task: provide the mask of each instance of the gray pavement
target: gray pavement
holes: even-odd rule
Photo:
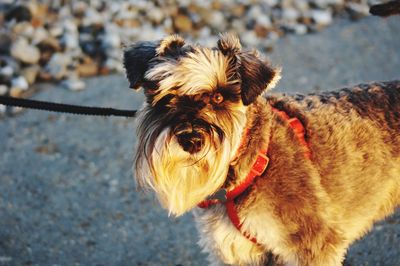
[[[0,120],[0,265],[207,265],[204,256],[196,244],[198,238],[190,214],[178,218],[168,217],[167,213],[159,207],[152,194],[137,192],[131,173],[135,127],[133,119],[115,118],[83,117],[35,111],[28,111],[16,117]],[[355,23],[339,21],[321,33],[303,36],[289,36],[280,40],[271,56],[273,62],[283,66],[283,78],[276,91],[295,92],[305,92],[327,90],[367,81],[400,79],[400,17],[385,19],[370,17]],[[53,85],[39,85],[44,89],[34,98],[70,103],[131,109],[138,108],[143,102],[142,94],[131,91],[123,75],[113,75],[86,80],[88,89],[75,94]],[[371,233],[351,247],[346,261],[346,265],[400,265],[400,211],[375,226]]]

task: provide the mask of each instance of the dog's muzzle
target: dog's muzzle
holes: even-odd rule
[[[205,129],[204,129],[200,126],[188,122],[180,124],[181,125],[176,126],[173,132],[184,151],[189,152],[191,155],[200,151],[204,145],[205,133]]]

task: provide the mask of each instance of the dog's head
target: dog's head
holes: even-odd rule
[[[233,35],[222,35],[215,48],[209,48],[187,45],[181,37],[173,35],[158,42],[140,42],[125,49],[124,63],[131,88],[143,87],[146,98],[146,103],[140,114],[138,121],[138,141],[134,168],[139,184],[148,184],[156,191],[161,203],[172,213],[179,215],[192,208],[222,186],[226,178],[230,162],[234,157],[247,122],[246,111],[266,89],[272,88],[279,79],[279,71],[272,68],[255,53],[242,51],[239,39]]]

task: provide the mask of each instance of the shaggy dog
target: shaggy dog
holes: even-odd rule
[[[157,42],[139,42],[125,49],[124,62],[131,88],[143,87],[146,101],[138,119],[138,138],[134,169],[138,183],[155,191],[160,202],[171,214],[179,215],[194,209],[200,236],[200,245],[208,253],[211,264],[260,265],[270,263],[289,265],[340,265],[350,244],[370,230],[374,222],[392,213],[400,203],[400,82],[375,83],[318,95],[270,96],[262,94],[275,86],[280,77],[280,71],[261,59],[256,51],[243,51],[239,41],[234,35],[222,34],[216,48],[206,48],[196,45],[187,45],[181,37],[174,35]]]

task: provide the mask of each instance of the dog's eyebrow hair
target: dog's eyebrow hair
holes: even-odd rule
[[[230,101],[235,102],[239,101],[241,97],[240,92],[240,90],[236,89],[235,86],[218,86],[215,90],[215,92],[219,92],[224,96],[225,100],[229,100]]]

